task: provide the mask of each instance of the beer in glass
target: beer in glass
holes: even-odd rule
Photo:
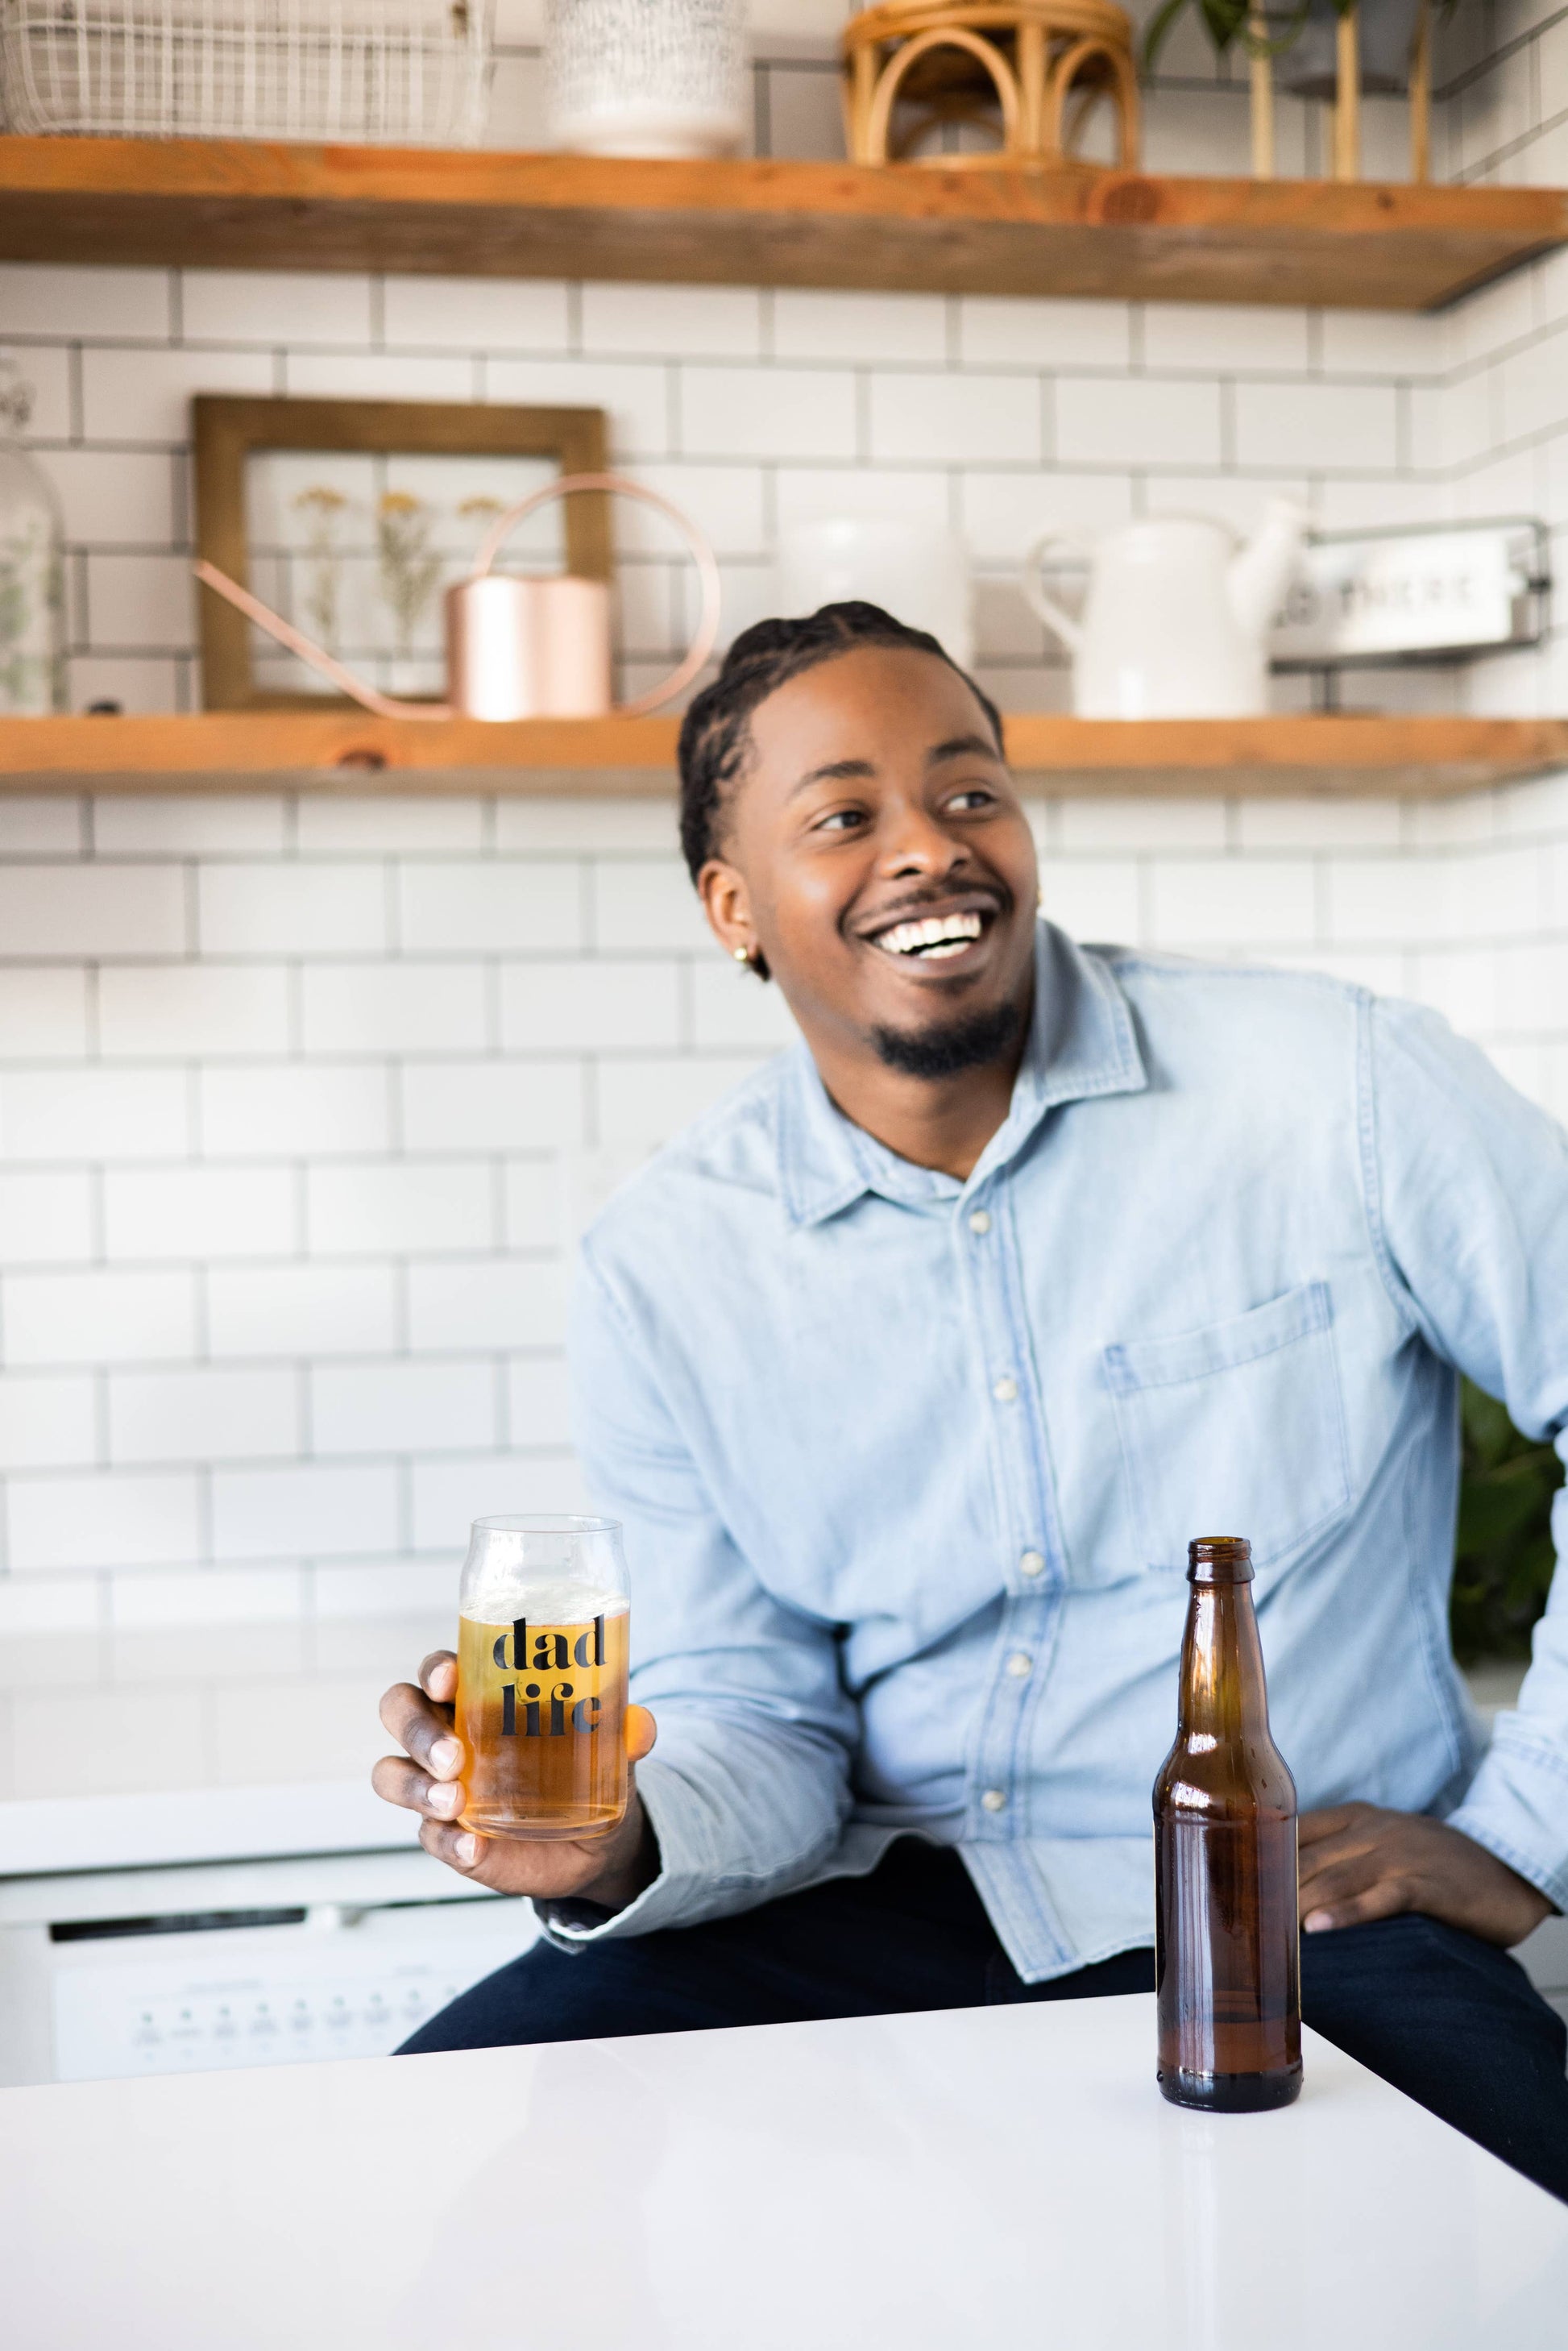
[[[1262,1652],[1252,1600],[1250,1543],[1239,1538],[1210,1538],[1189,1544],[1189,1604],[1181,1655],[1178,1737],[1155,1784],[1158,2082],[1165,2097],[1180,2105],[1226,2112],[1285,2105],[1301,2087],[1296,1792],[1292,1776],[1271,1737]]]
[[[628,1656],[628,1584],[618,1523],[592,1518],[520,1516],[474,1521],[461,1585],[455,1732],[464,1747],[462,1825],[486,1836],[522,1839],[583,1839],[606,1834],[623,1820],[628,1794],[625,1731]]]

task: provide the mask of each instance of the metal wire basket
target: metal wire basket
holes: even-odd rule
[[[13,131],[200,136],[384,143],[475,144],[483,131],[491,72],[493,0],[0,0],[0,109]]]

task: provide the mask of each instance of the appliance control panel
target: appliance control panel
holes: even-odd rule
[[[52,1976],[55,2078],[64,2082],[389,2054],[421,2023],[472,1984],[519,1955],[535,1936],[532,1916],[523,1906],[508,1904],[504,1917],[413,1911],[373,1913],[358,1924],[182,1933],[111,1944],[98,1940],[59,1951]]]

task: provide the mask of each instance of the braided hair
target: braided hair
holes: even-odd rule
[[[749,747],[749,716],[761,704],[792,678],[864,644],[915,649],[941,660],[963,677],[986,715],[1001,750],[1002,724],[994,705],[931,634],[901,622],[880,607],[863,601],[830,604],[804,618],[763,620],[742,632],[731,646],[717,679],[695,697],[684,718],[679,739],[681,847],[694,883],[706,862],[720,853],[726,791],[742,768]]]

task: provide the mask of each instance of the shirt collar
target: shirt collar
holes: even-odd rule
[[[1014,1156],[1053,1107],[1068,1101],[1143,1090],[1148,1083],[1127,998],[1106,964],[1085,952],[1054,925],[1043,921],[1037,926],[1035,997],[1029,1038],[1006,1118],[966,1184],[902,1160],[847,1120],[831,1102],[804,1041],[787,1055],[779,1096],[777,1146],[782,1195],[792,1225],[814,1225],[834,1215],[869,1190],[913,1207],[971,1191]]]

